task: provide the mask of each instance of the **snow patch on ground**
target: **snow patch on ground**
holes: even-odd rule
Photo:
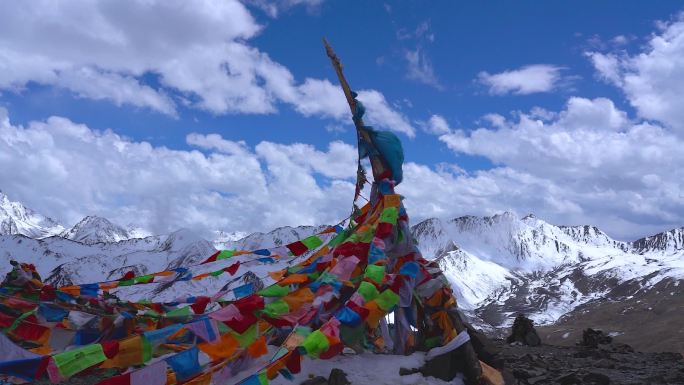
[[[327,378],[333,368],[342,369],[347,375],[348,380],[353,384],[392,385],[425,385],[464,384],[458,379],[448,382],[432,377],[424,377],[419,373],[400,377],[399,372],[400,367],[409,368],[418,368],[424,364],[424,353],[415,353],[409,356],[393,355],[384,355],[369,353],[363,353],[358,355],[339,355],[327,360],[313,360],[306,357],[302,363],[302,371],[294,377],[294,381],[290,381],[280,376],[270,383],[274,385],[288,385],[297,384],[311,377],[320,376]]]

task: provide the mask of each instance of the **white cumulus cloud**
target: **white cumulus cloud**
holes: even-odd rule
[[[544,64],[536,64],[522,67],[520,69],[504,71],[504,72],[493,74],[483,71],[478,74],[478,81],[489,89],[490,94],[496,95],[513,94],[525,95],[534,93],[547,92],[554,90],[562,78],[561,74],[562,68],[557,66]]]
[[[660,24],[660,31],[652,36],[643,51],[634,55],[627,54],[622,51],[605,53],[592,52],[588,54],[600,76],[622,89],[630,103],[635,107],[641,117],[656,120],[668,125],[683,135],[684,131],[684,112],[681,101],[681,96],[684,92],[684,12],[673,21]]]
[[[79,97],[144,108],[177,117],[179,104],[217,114],[237,113],[264,114],[277,112],[280,104],[284,104],[304,115],[335,119],[348,119],[350,115],[340,88],[324,79],[306,79],[299,83],[289,70],[249,43],[263,30],[243,4],[235,0],[205,0],[190,2],[178,0],[73,1],[63,2],[39,0],[30,2],[0,2],[0,89],[22,93],[32,82],[67,90]],[[379,91],[367,90],[369,113],[392,117],[390,129],[409,134],[414,130],[410,122],[390,105]],[[310,0],[287,0],[275,5],[278,10],[298,5],[313,6],[321,2]],[[383,126],[385,121],[377,121],[377,125]]]
[[[356,148],[341,142],[332,142],[327,150],[322,151],[306,144],[285,145],[263,142],[251,149],[243,143],[227,140],[216,134],[191,134],[187,136],[187,143],[201,150],[176,150],[124,138],[110,130],[98,131],[61,117],[52,117],[44,121],[34,121],[24,127],[11,124],[6,110],[0,109],[0,175],[3,191],[38,211],[71,225],[84,216],[91,214],[105,216],[119,223],[135,223],[156,233],[187,227],[207,236],[215,229],[248,231],[266,230],[285,225],[336,223],[347,215],[354,189],[353,177],[356,169]]]
[[[604,98],[590,99],[571,97],[564,110],[547,116],[551,120],[545,121],[529,114],[520,114],[517,120],[500,122],[491,128],[480,128],[470,131],[459,130],[441,136],[440,140],[456,153],[486,157],[497,166],[491,170],[478,172],[470,181],[489,177],[492,181],[489,193],[477,193],[488,202],[479,202],[486,207],[494,201],[505,202],[517,211],[531,211],[543,218],[596,224],[615,234],[625,237],[641,235],[650,230],[680,226],[684,221],[684,172],[680,166],[684,160],[684,141],[667,128],[656,124],[631,120],[609,100]],[[510,186],[516,178],[518,186]],[[486,197],[494,192],[495,197]]]

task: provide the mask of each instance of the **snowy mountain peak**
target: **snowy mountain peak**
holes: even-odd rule
[[[0,234],[4,234],[8,235],[19,234],[34,238],[42,238],[58,234],[64,230],[64,227],[50,218],[36,213],[19,202],[11,201],[7,195],[0,191]]]
[[[670,252],[684,249],[684,227],[677,228],[651,236],[639,239],[631,243],[632,247],[638,252],[655,251],[666,251]]]
[[[277,228],[267,233],[256,232],[246,236],[242,234],[234,233],[236,236],[231,239],[229,237],[219,238],[214,240],[214,247],[221,249],[255,250],[261,248],[270,248],[284,245],[317,233],[328,227],[326,224],[321,226],[300,226],[294,227],[286,226]]]
[[[61,233],[60,237],[87,244],[117,242],[134,238],[136,234],[133,234],[128,230],[109,221],[108,219],[96,216],[87,216],[71,228]]]
[[[213,237],[215,243],[219,243],[232,242],[237,241],[249,235],[247,232],[237,231],[230,232],[219,230],[214,231],[214,239]]]
[[[579,225],[577,226],[557,226],[561,230],[575,241],[589,245],[600,246],[614,247],[624,251],[625,251],[630,247],[627,243],[614,240],[601,230],[595,226],[583,225]]]
[[[415,225],[412,230],[419,243],[422,253],[428,258],[436,258],[446,251],[453,250],[455,245],[487,261],[494,261],[510,269],[544,269],[561,263],[579,260],[578,250],[573,244],[586,241],[577,235],[577,239],[559,227],[550,224],[532,215],[528,215],[521,219],[515,213],[505,212],[497,215],[483,217],[465,216],[448,220],[430,219]],[[589,243],[614,243],[598,229],[590,232],[596,236],[603,234],[605,241]]]

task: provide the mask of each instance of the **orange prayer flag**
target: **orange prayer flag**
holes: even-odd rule
[[[399,207],[401,204],[401,196],[398,194],[389,194],[384,196],[384,203],[385,207]]]
[[[212,377],[212,373],[205,373],[185,383],[187,385],[210,385],[211,383]]]
[[[67,286],[59,288],[58,290],[74,296],[79,296],[80,294],[80,286],[74,285],[72,286]]]
[[[325,245],[314,254],[313,253],[311,261],[316,258],[323,255],[328,254],[330,250],[330,247],[327,245]]]
[[[445,310],[441,310],[429,316],[434,320],[435,320],[442,331],[443,331],[445,340],[448,340],[453,334],[454,329],[450,318]]]
[[[192,278],[192,280],[200,280],[209,276],[210,276],[210,273],[202,273]]]
[[[30,349],[27,349],[31,352],[42,355],[47,355],[51,353],[52,351],[50,347],[51,346],[45,345],[42,346]]]
[[[380,320],[385,314],[383,310],[379,308],[378,304],[374,301],[369,301],[363,306],[369,310],[369,314],[366,319],[366,323],[368,324],[370,328],[377,328]]]
[[[51,349],[49,345],[49,341],[51,334],[51,330],[46,328],[42,336],[33,342],[39,344],[40,346],[29,350],[37,354],[46,355],[51,353]]]
[[[248,347],[248,354],[253,358],[257,358],[262,356],[268,353],[265,336],[261,336],[253,343]]]
[[[286,348],[289,352],[295,349],[302,344],[305,338],[303,335],[295,333],[291,333],[282,344],[282,347]]]
[[[442,300],[442,290],[437,290],[430,298],[425,301],[426,304],[432,307],[439,307],[440,304],[441,306]]]
[[[162,344],[161,346],[167,349],[177,352],[179,352],[187,350],[187,347],[185,346],[180,345],[176,344]]]
[[[279,359],[274,362],[268,367],[266,371],[268,380],[272,380],[278,376],[278,371],[283,368],[285,367],[286,361],[281,356],[281,359]]]
[[[325,234],[332,233],[336,232],[336,228],[334,227],[329,227],[327,228],[322,232],[319,234]]]
[[[102,368],[125,368],[136,365],[141,365],[144,361],[143,346],[141,336],[136,336],[128,338],[119,341],[119,349],[116,355],[112,359],[108,359],[99,366]]]
[[[307,287],[302,287],[291,293],[282,298],[288,305],[291,313],[292,312],[296,311],[300,308],[306,303],[312,303],[314,299],[314,295],[312,291]]]
[[[177,382],[175,374],[172,370],[168,370],[170,371],[167,371],[167,378],[166,385],[175,385]]]
[[[272,328],[272,325],[266,321],[264,320],[259,320],[257,325],[259,334],[262,334],[266,332]]]
[[[100,283],[99,286],[101,290],[110,290],[118,287],[119,283],[118,281],[114,281],[112,282]]]
[[[308,275],[304,274],[292,274],[287,277],[279,281],[278,283],[280,286],[284,286],[292,284],[300,284],[308,281]]]
[[[268,275],[273,279],[276,281],[279,281],[284,275],[286,271],[284,268],[283,270],[268,272]]]
[[[225,333],[227,334],[222,335],[218,342],[210,343],[202,343],[198,344],[199,350],[205,353],[210,356],[213,361],[221,359],[226,359],[232,357],[238,346],[238,341],[229,333]]]
[[[171,340],[180,338],[182,336],[187,332],[188,332],[188,329],[184,328],[181,328],[168,337],[168,339],[172,339]]]

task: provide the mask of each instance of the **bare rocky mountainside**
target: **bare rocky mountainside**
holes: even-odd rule
[[[560,345],[573,345],[584,328],[591,327],[600,328],[615,337],[616,341],[630,344],[638,350],[684,352],[684,302],[682,293],[684,276],[684,227],[629,242],[616,241],[594,226],[559,226],[550,224],[532,215],[520,218],[509,212],[489,217],[466,216],[448,220],[429,219],[414,225],[412,232],[426,258],[437,260],[450,281],[462,308],[473,324],[491,335],[502,336],[517,313],[525,313],[535,322],[544,342]],[[0,275],[8,271],[10,258],[34,263],[44,278],[56,285],[96,282],[120,277],[130,270],[140,274],[195,264],[219,249],[256,249],[280,246],[320,231],[323,227],[302,226],[280,228],[267,233],[229,233],[217,231],[213,240],[206,240],[189,230],[180,230],[169,234],[149,235],[134,227],[117,225],[106,219],[91,216],[68,228],[15,202],[0,193]],[[135,299],[144,298],[170,299],[189,291],[196,295],[214,292],[224,286],[227,278],[213,278],[200,282],[185,283],[162,288],[147,285],[127,288],[123,294]],[[256,268],[244,268],[240,274],[253,270],[258,276]]]

